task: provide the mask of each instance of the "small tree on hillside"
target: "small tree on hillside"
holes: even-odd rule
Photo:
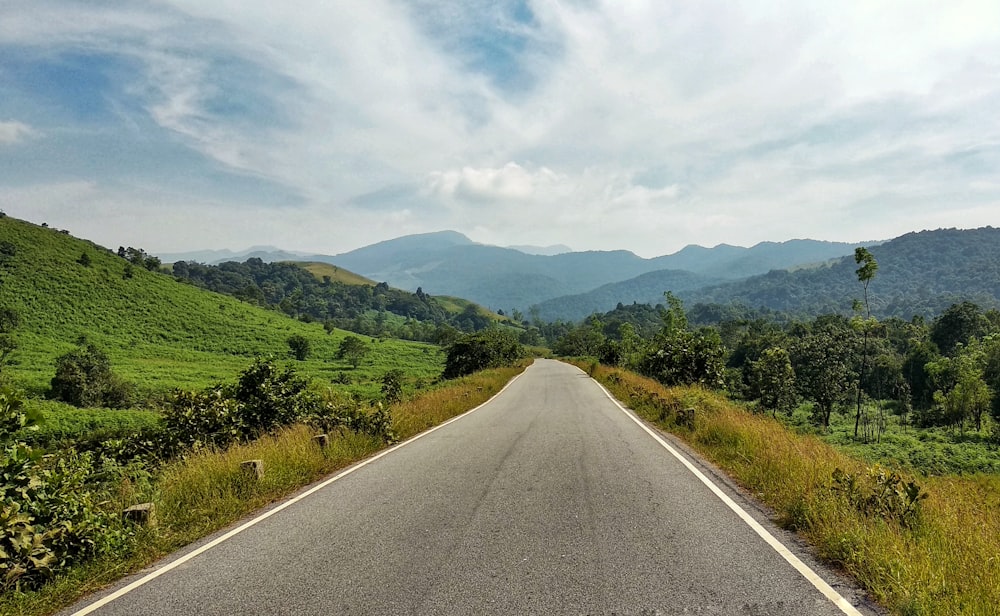
[[[369,346],[362,340],[356,336],[348,335],[340,343],[337,354],[338,359],[346,360],[356,369],[368,354],[370,350]]]
[[[307,359],[311,351],[311,346],[309,340],[301,334],[296,334],[289,337],[287,341],[292,354],[296,360],[303,361]]]
[[[51,392],[53,397],[78,407],[100,407],[123,408],[129,405],[131,396],[131,386],[123,381],[112,372],[109,359],[105,353],[92,344],[87,344],[61,356],[56,361],[56,373],[51,382]]]

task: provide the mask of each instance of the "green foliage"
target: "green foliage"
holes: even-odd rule
[[[207,445],[223,447],[244,437],[248,431],[243,416],[241,405],[231,397],[223,386],[216,386],[197,392],[178,391],[163,411],[163,421],[167,434],[179,443],[197,448]]]
[[[20,394],[9,387],[0,387],[0,443],[5,443],[12,439],[16,433],[26,428],[35,428],[42,420],[42,415],[36,410],[29,410],[25,408],[23,399]]]
[[[87,344],[61,356],[56,361],[56,373],[51,382],[52,397],[76,406],[120,408],[129,406],[132,388],[112,372],[108,356],[94,345]]]
[[[639,361],[639,372],[666,385],[699,384],[714,388],[722,387],[725,364],[725,350],[716,330],[704,329],[697,332],[678,330],[671,333],[665,332],[657,337],[648,353]]]
[[[161,260],[157,257],[149,255],[143,250],[139,248],[129,247],[127,248],[119,247],[118,252],[118,256],[127,260],[129,264],[144,268],[150,271],[156,271],[161,266]]]
[[[682,302],[671,293],[665,292],[668,308],[662,313],[663,327],[638,363],[639,372],[667,385],[699,384],[715,388],[721,387],[724,383],[725,351],[721,338],[715,329],[703,328],[696,332],[687,329],[687,321]]]
[[[905,481],[899,473],[886,469],[878,464],[869,468],[864,476],[850,473],[838,468],[833,473],[832,489],[845,497],[849,503],[862,513],[869,516],[893,520],[905,527],[913,527],[920,522],[920,502],[929,496],[914,481]]]
[[[951,356],[959,344],[966,344],[970,339],[982,336],[988,331],[989,324],[980,306],[968,301],[957,304],[953,304],[938,316],[931,324],[930,337],[944,355]]]
[[[206,446],[225,447],[237,442],[244,442],[297,422],[306,422],[331,430],[339,426],[386,438],[391,437],[386,418],[378,411],[368,414],[361,411],[358,404],[321,396],[310,389],[308,381],[300,376],[290,367],[279,369],[273,361],[257,358],[240,376],[234,384],[212,386],[199,392],[175,392],[163,414],[164,432],[180,446]],[[398,398],[401,391],[402,371],[390,371],[383,379],[383,394],[388,376],[399,388],[394,395]]]
[[[943,420],[950,425],[956,425],[964,429],[965,422],[970,420],[975,424],[976,430],[981,430],[983,414],[990,409],[993,393],[983,380],[983,371],[980,366],[981,362],[974,346],[953,359],[945,358],[929,364],[928,368],[934,373],[947,371],[952,373],[953,384],[950,388],[935,391],[934,400],[943,412]]]
[[[598,327],[585,323],[567,332],[553,344],[553,352],[559,355],[569,357],[600,356],[605,337],[598,323]]]
[[[133,264],[100,246],[8,217],[0,220],[0,240],[15,246],[15,256],[0,268],[0,317],[5,309],[17,314],[20,322],[7,339],[16,340],[17,348],[2,367],[3,378],[35,398],[48,393],[56,358],[76,348],[82,336],[106,353],[117,375],[136,386],[136,399],[156,401],[175,389],[198,390],[234,378],[256,356],[280,352],[291,335],[300,334],[309,340],[313,352],[297,368],[305,375],[325,381],[347,366],[335,364],[337,347],[346,333],[335,328],[328,336],[319,324],[308,324],[229,297],[180,283],[173,277],[134,266],[132,279],[122,279],[123,267]],[[386,339],[378,344],[352,379],[351,392],[367,398],[378,397],[378,379],[389,369],[404,368],[411,377],[433,378],[441,373],[444,356],[426,345]],[[76,260],[84,250],[93,258],[91,268],[80,267]]]
[[[1000,286],[1000,229],[987,227],[973,230],[944,229],[907,234],[888,242],[868,249],[884,275],[870,281],[871,313],[879,318],[894,316],[907,319],[917,314],[928,318],[939,313],[957,301],[966,300],[988,307],[1000,307],[997,291]],[[708,286],[680,293],[688,303],[712,303],[724,306],[736,303],[756,308],[764,308],[806,318],[827,313],[844,313],[856,295],[856,261],[850,257],[845,257],[820,267],[806,268],[797,271],[777,270],[730,284]]]
[[[4,443],[0,452],[0,592],[14,587],[28,589],[36,588],[49,579],[60,569],[115,544],[120,545],[131,537],[130,530],[122,528],[116,518],[100,509],[93,488],[97,471],[93,457],[90,453],[78,454],[71,450],[56,457],[45,457],[25,444],[8,442],[13,432],[4,430]],[[9,390],[0,390],[0,412],[5,428],[22,427],[30,423],[30,418],[24,413],[21,399]]]
[[[294,358],[299,361],[304,361],[309,357],[311,350],[311,346],[308,338],[300,334],[295,334],[288,338],[287,343]]]
[[[370,347],[362,340],[356,336],[348,335],[343,338],[337,350],[337,358],[346,360],[356,369],[370,352]]]
[[[371,284],[357,277],[342,279],[337,268],[326,264],[266,263],[256,257],[243,263],[229,262],[215,266],[184,262],[173,264],[173,273],[177,279],[187,281],[199,287],[226,294],[256,305],[275,307],[291,317],[324,322],[329,331],[336,327],[376,336],[388,333],[396,336],[429,341],[433,339],[436,324],[449,323],[467,332],[482,329],[496,320],[496,316],[467,301],[432,297],[420,291],[413,293],[391,288],[385,283]],[[389,314],[406,322],[405,327],[389,323]],[[372,324],[365,315],[374,312],[378,315]]]
[[[455,378],[485,369],[509,366],[524,356],[524,348],[512,332],[496,328],[492,328],[478,333],[465,335],[448,347],[443,377],[447,379]]]
[[[85,267],[90,267],[92,263],[92,259],[87,251],[83,251],[77,261],[79,264]]]
[[[8,308],[0,308],[0,379],[4,378],[4,369],[18,345],[14,335],[14,331],[18,326],[20,319],[17,312]]]
[[[824,427],[828,427],[834,407],[846,399],[854,381],[854,363],[857,345],[856,335],[845,319],[833,317],[817,321],[811,329],[800,336],[793,342],[790,354],[800,394],[817,403],[815,420]]]
[[[758,399],[763,408],[775,412],[790,412],[795,406],[797,398],[795,388],[795,373],[792,367],[789,355],[785,349],[778,347],[773,347],[764,351],[759,359],[750,363],[750,390],[754,398]]]
[[[392,404],[398,402],[402,399],[403,389],[403,379],[405,375],[402,370],[392,370],[383,375],[381,382],[381,392],[384,399],[387,404]]]

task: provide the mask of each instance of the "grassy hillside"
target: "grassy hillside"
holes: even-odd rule
[[[471,301],[457,297],[447,296],[433,296],[434,302],[443,308],[450,314],[457,315],[469,310],[473,310],[481,316],[494,320],[503,321],[507,319],[498,315],[492,311]]]
[[[335,360],[337,349],[346,332],[325,333],[321,325],[298,322],[278,312],[254,307],[231,298],[178,282],[172,276],[133,266],[104,248],[59,231],[6,217],[0,219],[0,246],[4,247],[0,268],[0,308],[11,308],[21,315],[16,337],[19,347],[8,370],[15,383],[34,395],[45,393],[54,371],[55,358],[73,349],[82,338],[107,351],[115,371],[138,387],[141,394],[153,394],[177,387],[198,388],[219,380],[230,380],[258,354],[289,358],[287,339],[294,334],[304,335],[311,343],[312,353],[307,361],[295,363],[298,371],[327,381],[342,371],[350,372],[354,388],[378,390],[374,380],[391,368],[404,368],[414,379],[439,375],[443,362],[437,347],[399,341],[372,342],[375,352],[355,372],[347,362]],[[89,265],[80,262],[86,253]]]
[[[345,284],[374,286],[377,282],[350,271],[328,263],[318,262],[294,262],[314,275],[317,279],[322,280],[328,276],[332,282],[340,282]]]

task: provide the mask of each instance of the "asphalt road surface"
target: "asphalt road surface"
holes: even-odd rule
[[[679,614],[830,615],[855,614],[850,604],[863,602],[857,592],[814,564],[796,548],[792,550],[836,589],[842,608],[828,598],[696,475],[608,397],[600,387],[574,366],[539,360],[489,404],[334,481],[228,538],[213,537],[157,565],[148,581],[139,574],[65,612],[154,616],[161,614],[602,614],[630,615]],[[720,489],[760,521],[762,515],[724,484]],[[776,536],[788,538],[763,520],[763,526]]]

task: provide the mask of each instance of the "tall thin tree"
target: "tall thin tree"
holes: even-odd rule
[[[871,312],[868,289],[869,285],[878,269],[878,264],[873,255],[865,247],[858,247],[855,251],[855,262],[861,266],[855,272],[863,287],[863,294],[865,314],[865,319],[862,325],[863,340],[861,364],[858,378],[856,419],[853,437],[857,438],[861,416],[863,397],[863,386],[866,376],[869,350],[868,345],[871,327]]]

